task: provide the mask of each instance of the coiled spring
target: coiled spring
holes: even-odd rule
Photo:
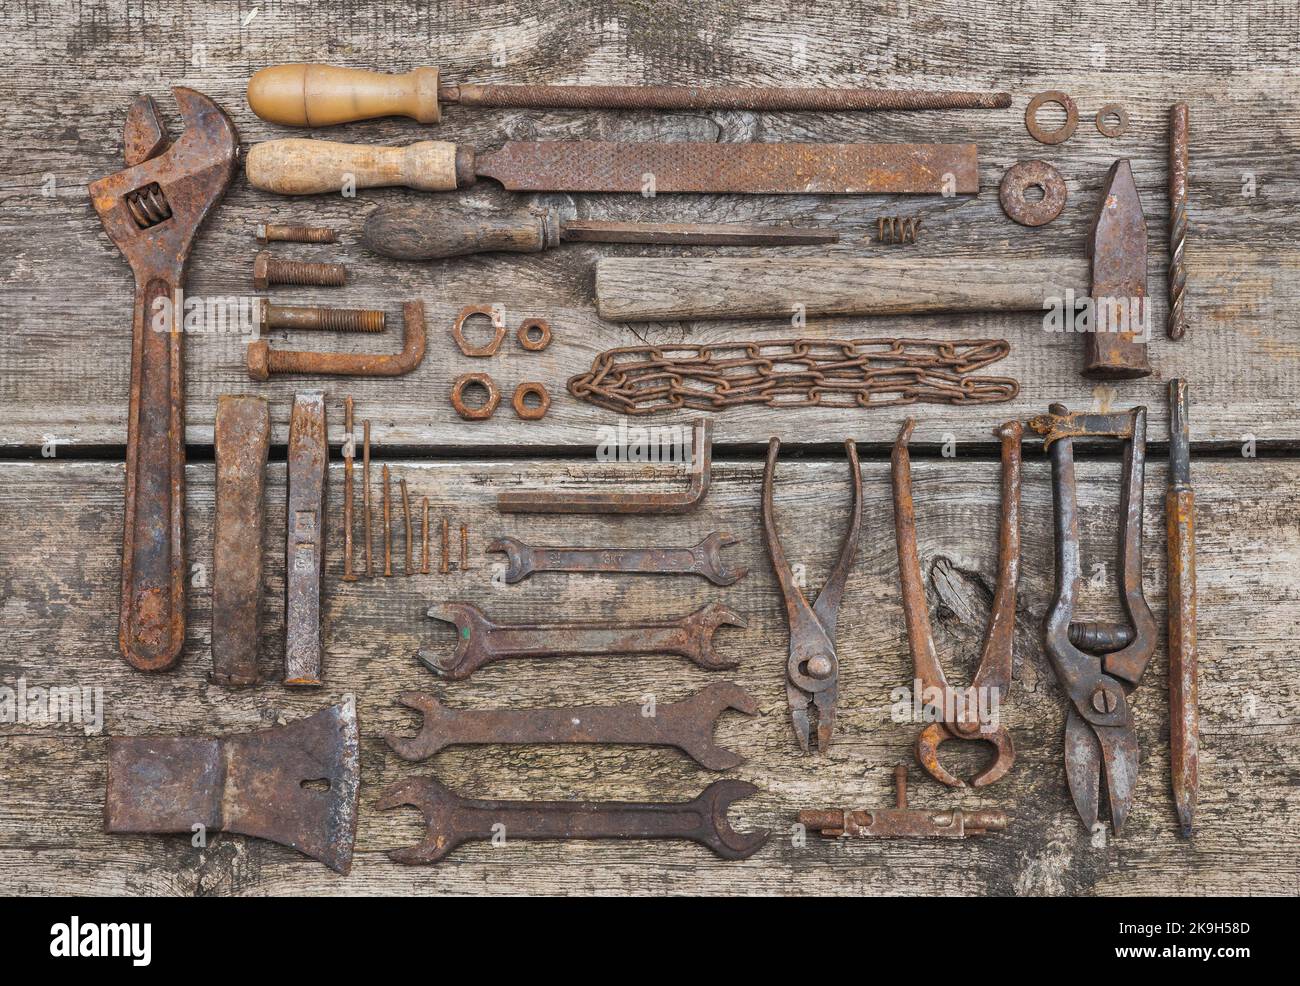
[[[882,243],[895,244],[916,243],[921,221],[921,217],[883,216],[878,218],[878,241]]]

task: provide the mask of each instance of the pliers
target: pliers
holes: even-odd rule
[[[815,706],[817,747],[822,753],[828,750],[833,734],[838,694],[838,661],[835,644],[835,628],[846,581],[856,555],[862,515],[862,483],[855,443],[850,439],[844,442],[851,468],[854,502],[849,528],[842,543],[840,556],[814,603],[810,604],[795,580],[782,548],[774,517],[773,502],[773,479],[781,442],[775,437],[770,440],[763,480],[761,504],[762,525],[768,554],[785,601],[790,637],[787,671],[787,697],[796,737],[803,752],[810,751],[813,712],[810,706]]]
[[[1157,646],[1157,627],[1151,610],[1144,597],[1141,576],[1142,523],[1146,424],[1145,406],[1114,414],[1069,413],[1063,405],[1052,404],[1048,414],[1032,418],[1029,427],[1044,436],[1044,447],[1050,455],[1054,490],[1056,595],[1044,622],[1045,650],[1070,701],[1065,732],[1065,765],[1067,780],[1077,811],[1090,831],[1099,817],[1100,779],[1104,769],[1113,832],[1118,835],[1131,809],[1137,782],[1139,749],[1127,697],[1136,687]],[[1129,623],[1072,623],[1079,584],[1082,580],[1072,441],[1074,437],[1110,437],[1124,441],[1118,566],[1121,583],[1121,600]]]
[[[1008,699],[1011,681],[1020,544],[1019,523],[1022,427],[1018,421],[1005,422],[995,432],[1001,440],[1001,478],[1002,490],[997,583],[978,668],[969,689],[953,689],[948,683],[934,645],[918,551],[908,446],[915,422],[907,418],[890,456],[900,580],[909,646],[913,660],[914,682],[929,722],[916,737],[916,759],[933,779],[952,787],[966,787],[965,782],[945,769],[939,762],[938,749],[945,740],[954,739],[989,742],[996,750],[995,760],[971,780],[971,786],[980,787],[996,782],[1010,771],[1016,756],[1010,732],[998,721],[1000,705]]]

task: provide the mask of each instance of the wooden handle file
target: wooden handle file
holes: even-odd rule
[[[296,138],[267,141],[253,146],[247,153],[246,171],[249,182],[261,190],[292,195],[337,192],[349,184],[355,188],[401,186],[430,191],[453,190],[457,188],[457,144],[441,141],[424,141],[400,147],[353,144]]]
[[[596,287],[598,315],[609,321],[669,321],[685,319],[784,318],[798,311],[808,316],[835,316],[1000,311],[1038,311],[1070,289],[1081,299],[1088,293],[1089,267],[1087,259],[1013,260],[932,259],[923,261],[759,258],[603,258],[597,262]]]
[[[285,64],[262,69],[251,76],[247,91],[248,104],[261,119],[287,126],[318,127],[388,116],[405,116],[426,124],[436,123],[441,119],[438,98],[439,76],[437,68],[419,68],[404,74],[396,75],[316,64]]]

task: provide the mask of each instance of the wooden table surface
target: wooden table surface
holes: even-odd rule
[[[0,885],[22,894],[470,894],[1294,894],[1300,890],[1300,750],[1296,674],[1300,369],[1300,111],[1295,65],[1300,9],[1281,1],[1231,7],[938,3],[492,4],[196,3],[7,5],[0,14],[0,61],[7,97],[0,204],[0,403]],[[1096,196],[1112,160],[1131,160],[1149,225],[1153,376],[1098,386],[1079,377],[1080,339],[1043,330],[1036,314],[810,320],[805,336],[1006,337],[1012,355],[992,371],[1022,383],[1011,405],[855,410],[742,408],[715,415],[715,484],[700,509],[681,518],[548,518],[497,514],[499,489],[609,484],[620,489],[667,489],[682,481],[676,470],[594,462],[600,427],[618,419],[567,395],[563,384],[605,349],[647,342],[777,339],[793,334],[781,321],[624,325],[595,316],[592,267],[599,256],[749,255],[757,250],[572,244],[547,252],[399,266],[366,251],[359,227],[374,203],[455,201],[485,214],[546,202],[594,219],[798,223],[838,228],[840,243],[770,251],[772,255],[949,259],[1082,256]],[[444,198],[395,188],[290,200],[253,190],[239,174],[194,249],[187,291],[203,298],[249,296],[256,222],[301,222],[339,227],[337,247],[285,246],[280,255],[348,263],[346,289],[277,289],[273,301],[385,308],[422,298],[430,324],[429,353],[418,371],[397,380],[247,379],[243,333],[192,333],[186,338],[188,557],[193,567],[185,655],[172,673],[145,677],[124,664],[115,646],[133,280],[88,202],[86,183],[121,168],[121,130],[129,101],[147,91],[174,120],[173,83],[204,91],[231,113],[245,145],[285,135],[395,144],[440,137],[487,150],[506,139],[978,142],[982,193],[973,197],[512,195],[489,181]],[[1013,689],[1004,710],[1019,756],[1010,777],[977,793],[948,790],[913,770],[914,805],[1008,810],[1010,831],[963,842],[854,842],[796,838],[798,808],[892,804],[892,767],[911,758],[916,725],[892,721],[890,692],[912,678],[900,605],[888,473],[888,448],[906,414],[917,416],[915,479],[921,557],[938,651],[955,681],[971,675],[994,586],[998,489],[994,425],[1042,412],[1052,400],[1077,408],[1150,408],[1144,582],[1162,630],[1159,650],[1133,700],[1142,759],[1135,808],[1122,836],[1082,828],[1068,796],[1062,762],[1063,695],[1042,650],[1040,627],[1053,587],[1050,483],[1038,441],[1027,441]],[[718,740],[749,758],[731,773],[762,789],[731,812],[736,828],[770,828],[770,842],[749,861],[729,863],[690,843],[472,843],[435,868],[394,865],[385,852],[419,839],[418,813],[374,807],[388,782],[431,772],[460,793],[489,798],[687,800],[716,778],[676,750],[636,747],[459,747],[421,765],[396,759],[381,736],[417,725],[395,702],[401,690],[432,689],[450,706],[492,708],[674,700],[729,676],[757,697],[761,715],[723,717]],[[237,836],[106,836],[102,826],[107,736],[225,734],[295,720],[348,694],[356,696],[362,731],[362,788],[355,865],[346,879],[285,847]],[[920,113],[654,113],[449,109],[437,128],[395,118],[295,134],[257,119],[243,97],[251,72],[292,60],[400,70],[433,63],[452,81],[872,86],[1010,90],[1010,110]],[[326,388],[332,442],[341,443],[343,395],[373,424],[375,457],[471,538],[469,571],[342,583],[341,463],[331,466],[323,689],[288,692],[275,679],[283,657],[284,446],[293,392]],[[270,400],[274,444],[268,478],[262,686],[238,691],[209,684],[214,408],[224,393],[260,394]],[[451,598],[474,601],[497,620],[674,617],[717,599],[747,618],[716,638],[740,670],[714,675],[671,657],[509,662],[443,685],[415,661],[416,649],[453,643],[424,610]],[[787,550],[817,590],[836,555],[850,498],[841,440],[861,443],[864,531],[840,616],[841,698],[837,741],[826,756],[801,755],[792,736],[783,685],[788,630],[757,525],[762,448],[772,434],[784,441],[776,495]],[[1195,838],[1179,840],[1169,791],[1164,516],[1167,379],[1189,380],[1197,512],[1201,682],[1201,801]],[[735,532],[748,577],[723,590],[698,579],[550,575],[502,586],[485,546],[503,533],[541,544],[692,544],[713,529]],[[1166,113],[1176,99],[1191,104],[1188,338],[1165,340]],[[1079,454],[1087,614],[1108,615],[1119,460],[1106,450]],[[508,343],[491,361],[464,358],[449,338],[454,312],[477,302],[551,320],[556,342],[538,355]],[[543,422],[523,422],[505,404],[489,422],[461,422],[447,402],[450,379],[471,369],[488,371],[504,386],[539,379],[555,399]],[[1045,159],[1065,175],[1069,203],[1056,222],[1031,230],[1006,220],[996,200],[1002,172],[1021,159]],[[66,685],[103,689],[103,724],[20,721],[7,694]],[[1023,128],[1027,100],[1046,88],[1068,91],[1080,107],[1076,135],[1056,147],[1036,143]],[[393,327],[383,339],[272,333],[274,345],[382,351],[398,345]],[[875,243],[877,216],[922,216],[915,247]],[[1092,117],[1112,100],[1127,107],[1131,127],[1117,140],[1098,134]],[[945,756],[972,773],[983,753],[945,748]]]

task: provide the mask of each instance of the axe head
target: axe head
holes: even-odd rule
[[[163,833],[196,831],[195,826],[262,838],[294,848],[345,875],[350,869],[356,828],[359,781],[359,734],[353,697],[348,696],[344,702],[291,724],[225,738],[187,737],[183,738],[117,737],[110,739],[105,821],[109,833]]]

